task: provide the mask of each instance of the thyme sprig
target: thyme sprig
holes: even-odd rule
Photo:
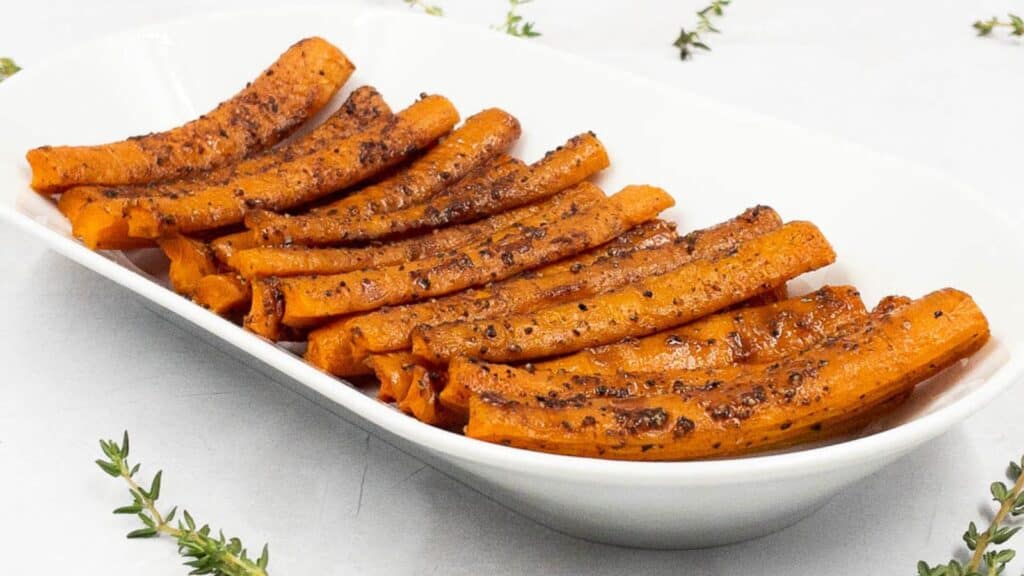
[[[997,576],[1005,572],[1008,564],[1014,559],[1016,553],[1013,549],[989,550],[990,545],[1003,545],[1020,530],[1020,526],[1011,527],[1004,525],[1008,518],[1024,516],[1024,475],[1021,470],[1024,465],[1024,456],[1019,462],[1011,462],[1006,473],[1013,485],[1009,487],[1003,482],[993,482],[990,487],[990,492],[994,501],[1000,505],[987,530],[980,532],[973,521],[962,537],[971,555],[967,563],[963,564],[956,560],[933,567],[921,560],[917,566],[919,576]]]
[[[4,57],[0,57],[0,81],[4,80],[21,70],[21,68],[10,58]]]
[[[979,36],[989,36],[997,28],[1009,28],[1011,36],[1024,36],[1024,20],[1019,16],[1012,14],[1008,14],[1008,21],[1002,21],[995,16],[987,20],[980,20],[973,23],[973,27],[977,32]]]
[[[105,472],[115,478],[122,478],[128,485],[133,503],[113,510],[114,514],[130,514],[138,517],[144,526],[127,533],[127,539],[148,538],[163,534],[177,540],[179,554],[188,559],[183,564],[192,568],[191,574],[212,574],[216,576],[267,576],[266,568],[269,561],[268,546],[264,545],[260,558],[251,561],[239,538],[226,538],[221,530],[217,537],[212,537],[209,525],[198,526],[188,511],[183,511],[182,518],[172,525],[177,510],[176,506],[161,514],[156,504],[160,494],[162,471],[156,473],[147,489],[138,484],[136,476],[141,464],[130,465],[127,459],[129,452],[129,436],[125,431],[121,445],[113,440],[100,440],[100,446],[107,459],[96,460],[97,465]]]
[[[672,45],[680,50],[680,58],[685,61],[691,57],[695,48],[701,50],[710,51],[711,49],[704,41],[701,35],[709,33],[721,33],[713,24],[711,18],[724,16],[724,8],[730,4],[732,0],[712,0],[711,4],[696,13],[698,21],[693,30],[689,31],[685,28],[681,28],[679,36]]]
[[[412,8],[419,8],[426,14],[439,17],[444,15],[443,9],[440,6],[426,3],[421,0],[403,0],[406,4]]]
[[[496,30],[502,31],[507,34],[518,37],[530,38],[540,36],[541,32],[535,31],[535,22],[524,22],[522,16],[516,13],[516,9],[520,6],[531,3],[534,0],[509,0],[509,9],[506,14],[506,18],[504,24],[492,26]]]

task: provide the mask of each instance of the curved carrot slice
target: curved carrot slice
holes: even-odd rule
[[[279,165],[321,150],[332,149],[337,142],[349,137],[390,116],[391,111],[378,92],[372,87],[364,86],[353,91],[342,106],[325,122],[307,134],[289,143],[282,144],[243,161],[208,172],[204,172],[187,179],[147,185],[110,187],[81,186],[70,189],[61,194],[58,207],[72,223],[74,234],[88,246],[95,249],[117,249],[136,246],[141,241],[130,237],[125,213],[133,199],[145,197],[175,197],[192,195],[210,186],[221,185],[235,178],[257,175],[275,169]]]
[[[205,242],[175,234],[158,239],[159,246],[170,261],[169,272],[169,277],[172,287],[177,293],[188,296],[192,295],[198,283],[203,277],[216,273],[218,266],[212,251]]]
[[[756,207],[733,219],[707,229],[696,231],[647,250],[630,250],[604,258],[600,249],[594,254],[578,256],[542,269],[500,282],[490,286],[429,301],[380,310],[352,320],[349,324],[356,345],[374,353],[409,348],[412,344],[413,331],[418,326],[432,327],[454,322],[468,328],[470,322],[525,313],[611,291],[631,283],[675,269],[694,259],[710,257],[733,247],[737,244],[780,227],[781,221],[775,211],[766,207]]]
[[[242,91],[207,114],[180,127],[164,132],[135,137],[106,145],[43,147],[30,150],[26,157],[33,171],[32,187],[42,192],[52,192],[73,186],[87,184],[109,185],[136,184],[179,177],[221,166],[248,156],[281,140],[325,105],[354,71],[354,67],[341,51],[323,39],[314,37],[303,40],[292,46],[272,65]]]
[[[186,233],[213,229],[241,222],[247,210],[259,208],[283,210],[306,203],[369,178],[402,161],[418,150],[428,147],[452,128],[458,119],[458,113],[446,98],[439,96],[425,96],[410,107],[387,119],[377,122],[372,128],[336,142],[334,149],[318,151],[282,164],[276,170],[234,178],[221,185],[211,186],[195,193],[175,198],[167,197],[144,198],[133,200],[128,210],[129,235],[137,237],[156,237],[171,230]]]
[[[643,336],[686,323],[752,297],[804,273],[832,263],[836,255],[816,226],[806,222],[791,222],[779,229],[751,239],[716,259],[694,261],[672,271],[619,290],[571,303],[562,304],[531,313],[508,317],[499,322],[485,321],[451,324],[415,330],[412,352],[431,363],[442,364],[459,355],[472,356],[491,361],[522,361],[566,354],[586,348],[615,342],[631,336]]]
[[[628,187],[585,211],[544,215],[517,223],[512,228],[474,245],[460,248],[447,254],[397,266],[321,277],[284,278],[280,281],[284,299],[284,322],[290,325],[308,319],[321,318],[363,311],[446,294],[491,281],[509,277],[519,272],[549,263],[604,243],[636,225],[652,218],[675,202],[667,193],[654,187],[634,186]]]
[[[193,301],[202,306],[221,316],[226,316],[233,312],[241,310],[250,302],[251,288],[248,282],[237,274],[229,273],[205,275],[197,282],[193,296]]]
[[[386,402],[398,401],[404,398],[412,382],[413,371],[417,364],[415,357],[409,352],[404,351],[382,354],[375,354],[367,357],[366,362],[380,383],[380,389],[377,396],[379,400]]]
[[[625,399],[595,399],[566,403],[556,408],[489,395],[471,398],[467,436],[508,445],[556,453],[604,458],[648,460],[680,460],[745,454],[791,443],[793,439],[828,432],[830,428],[912,390],[914,386],[978,350],[990,336],[985,316],[967,294],[947,288],[928,295],[872,323],[859,335],[831,340],[796,357],[753,370],[722,388],[695,395],[675,394]]]
[[[315,239],[315,243],[337,243],[373,240],[395,235],[415,233],[456,223],[463,223],[498,213],[548,197],[556,192],[579,182],[608,166],[608,158],[603,146],[592,134],[583,134],[572,139],[565,145],[530,167],[528,174],[521,177],[514,174],[483,187],[467,179],[426,202],[395,211],[362,218],[339,218],[332,226],[331,235]]]
[[[645,337],[597,347],[535,365],[536,370],[583,374],[612,374],[620,372],[653,372],[721,366],[736,363],[756,363],[771,362],[806,349],[834,332],[841,326],[865,318],[866,312],[857,290],[850,286],[826,286],[810,294],[772,304],[717,314],[680,327]]]
[[[309,333],[305,360],[323,370],[337,376],[354,376],[370,373],[365,362],[367,355],[365,349],[356,350],[348,324],[360,317],[355,316],[334,321]],[[586,209],[605,197],[600,189],[591,185],[582,185],[558,194],[548,200],[501,214],[474,224],[439,230],[424,240],[436,239],[449,231],[458,229],[465,232],[466,242],[459,241],[459,245],[468,244],[469,240],[491,235],[517,222],[546,214],[556,214]],[[410,250],[410,260],[416,260],[444,250],[444,248],[433,250],[429,242]],[[486,229],[476,228],[486,225]],[[479,235],[473,230],[479,230]]]
[[[520,136],[521,128],[515,117],[500,109],[490,108],[467,118],[463,124],[407,168],[379,183],[303,215],[294,216],[280,215],[265,211],[254,211],[246,216],[246,224],[261,242],[271,245],[299,244],[304,245],[327,244],[345,239],[347,229],[357,222],[373,215],[391,212],[422,202],[447,186],[458,181],[475,169],[509,148]]]

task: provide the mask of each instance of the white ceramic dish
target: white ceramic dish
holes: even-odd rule
[[[712,546],[768,533],[806,516],[843,488],[872,473],[963,420],[1021,376],[1023,310],[1016,293],[1021,283],[1021,236],[984,198],[932,173],[836,141],[516,39],[413,14],[341,7],[223,14],[156,26],[97,41],[14,77],[0,88],[0,212],[59,252],[143,296],[164,313],[288,377],[295,387],[362,421],[510,507],[556,529],[598,541],[650,547]],[[741,459],[678,463],[626,463],[553,456],[486,444],[425,426],[304,363],[299,358],[176,296],[122,254],[96,254],[69,238],[68,227],[53,205],[29,191],[24,151],[39,144],[95,143],[176,125],[203,112],[231,94],[296,39],[318,33],[339,45],[360,67],[347,88],[374,83],[397,110],[423,91],[447,94],[466,116],[486,106],[501,106],[520,117],[526,133],[516,152],[529,161],[573,134],[592,128],[608,146],[615,166],[598,180],[611,191],[626,183],[649,182],[675,193],[680,205],[671,213],[685,230],[719,221],[757,203],[771,204],[787,218],[815,220],[835,245],[840,263],[794,283],[796,291],[823,283],[855,282],[870,303],[891,292],[917,295],[948,284],[971,292],[991,319],[995,339],[978,356],[920,388],[904,410],[873,427],[873,434],[829,446]]]

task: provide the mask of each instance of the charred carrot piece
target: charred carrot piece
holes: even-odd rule
[[[270,245],[287,244],[316,245],[329,243],[345,238],[348,228],[358,221],[374,215],[388,213],[425,201],[443,188],[460,180],[472,171],[508,149],[520,136],[521,128],[515,117],[500,109],[490,108],[470,117],[458,128],[410,166],[384,181],[303,215],[294,216],[280,215],[264,211],[254,211],[246,216],[246,224],[262,243]]]
[[[532,166],[526,175],[510,174],[501,179],[491,180],[484,186],[470,179],[421,204],[412,205],[401,210],[364,217],[347,218],[341,214],[333,220],[322,220],[330,229],[330,233],[313,238],[301,237],[295,242],[319,244],[374,240],[399,234],[409,234],[479,219],[548,197],[561,190],[580,182],[608,166],[608,158],[603,146],[592,134],[584,134],[576,137]],[[266,229],[260,228],[259,232],[261,239]]]
[[[721,224],[680,237],[645,250],[617,251],[613,246],[609,258],[601,248],[591,255],[583,255],[485,287],[432,300],[379,310],[354,319],[349,324],[356,346],[372,352],[406,349],[412,345],[413,330],[419,326],[433,327],[452,322],[470,322],[525,313],[611,291],[654,275],[665,273],[696,259],[710,257],[732,248],[739,243],[781,227],[781,221],[775,211],[766,207],[757,207]]]
[[[376,354],[368,356],[365,362],[369,366],[380,383],[380,387],[377,398],[384,402],[390,402],[401,401],[405,396],[412,382],[413,370],[417,365],[416,359],[410,352],[402,351],[383,354]]]
[[[680,327],[644,337],[584,350],[568,356],[535,364],[535,369],[580,374],[604,374],[622,372],[653,372],[723,366],[739,363],[767,363],[803,351],[837,331],[840,326],[863,320],[867,313],[856,289],[850,286],[826,286],[810,294],[776,303],[717,314]]]
[[[305,135],[289,143],[284,143],[240,162],[171,182],[146,185],[112,187],[82,186],[69,189],[61,194],[58,207],[72,223],[73,233],[89,247],[103,249],[121,249],[151,242],[149,240],[130,238],[125,214],[132,200],[147,197],[163,197],[170,198],[190,196],[210,186],[223,185],[233,179],[257,175],[275,169],[278,165],[298,159],[318,151],[333,149],[335,144],[391,116],[391,111],[375,88],[365,86],[353,91],[342,106],[324,123]]]
[[[413,364],[409,388],[399,405],[400,409],[421,421],[431,425],[454,430],[460,428],[465,425],[466,421],[465,417],[442,406],[438,398],[438,394],[443,388],[445,380],[443,371],[428,367],[421,364]]]
[[[446,294],[494,280],[506,278],[519,272],[549,263],[604,243],[634,226],[652,218],[674,203],[668,193],[656,188],[633,185],[585,211],[540,216],[519,222],[511,229],[477,244],[457,249],[447,254],[402,265],[329,276],[280,279],[285,302],[284,323],[289,324],[306,319],[327,317],[363,311]]]
[[[175,198],[165,197],[133,199],[128,211],[129,235],[136,237],[155,237],[172,230],[187,233],[213,229],[242,222],[246,211],[258,208],[284,210],[309,202],[372,177],[408,158],[412,153],[429,146],[451,129],[458,119],[458,113],[448,100],[440,96],[426,96],[408,108],[385,120],[375,123],[372,128],[338,141],[333,149],[319,151],[282,164],[275,170],[254,175],[234,178],[222,185],[211,186],[188,196]]]
[[[430,363],[443,364],[458,355],[472,356],[491,361],[522,361],[560,355],[633,337],[644,336],[703,317],[780,285],[799,275],[832,263],[836,256],[827,241],[813,223],[791,222],[779,229],[751,239],[716,259],[694,261],[674,270],[613,292],[555,306],[531,313],[508,317],[499,322],[487,321],[448,324],[432,328],[417,329],[413,336],[413,352]]]
[[[226,234],[216,237],[210,241],[210,246],[219,262],[230,265],[231,260],[237,252],[257,247],[259,245],[248,230]]]
[[[323,39],[314,37],[300,41],[291,47],[271,66],[239,93],[207,114],[180,127],[105,145],[44,147],[30,150],[26,156],[33,172],[32,187],[41,192],[52,192],[73,186],[86,184],[113,185],[143,183],[179,177],[220,166],[244,158],[281,140],[325,105],[354,71],[354,67],[341,51]]]
[[[912,390],[914,386],[980,349],[990,336],[986,317],[967,294],[947,288],[918,299],[875,322],[856,336],[831,340],[796,357],[763,368],[731,382],[730,386],[693,395],[675,394],[625,399],[591,399],[554,408],[489,394],[471,398],[467,436],[517,447],[556,453],[603,458],[649,460],[681,460],[745,454],[782,445],[863,413]]]
[[[250,303],[251,291],[251,286],[244,278],[232,273],[209,274],[197,282],[193,296],[193,301],[202,306],[221,316],[226,316],[242,310]]]
[[[337,274],[357,270],[394,265],[417,260],[453,249],[487,237],[516,222],[538,214],[562,212],[572,206],[582,209],[605,196],[595,187],[583,187],[569,190],[546,201],[528,205],[469,224],[453,226],[403,240],[355,248],[264,247],[243,250],[228,259],[229,265],[247,277],[252,278]]]
[[[558,194],[549,200],[508,212],[474,224],[442,230],[425,239],[424,245],[417,244],[407,253],[411,261],[442,251],[450,245],[444,244],[434,250],[429,240],[437,240],[447,232],[460,229],[460,237],[465,237],[466,241],[460,241],[458,245],[467,244],[469,240],[487,236],[516,222],[546,214],[558,214],[586,209],[605,197],[598,187],[589,185],[582,185]],[[322,370],[337,376],[353,376],[369,373],[366,364],[367,352],[363,349],[356,350],[353,346],[353,341],[348,324],[360,317],[354,316],[349,318],[334,321],[309,333],[305,359]]]
[[[176,234],[158,240],[159,246],[170,261],[169,276],[172,288],[179,294],[191,296],[194,292],[198,283],[203,277],[216,273],[218,269],[218,265],[212,251],[205,242]]]

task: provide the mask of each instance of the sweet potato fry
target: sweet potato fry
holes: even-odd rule
[[[413,376],[413,370],[417,365],[416,360],[409,351],[402,351],[370,355],[364,362],[369,366],[380,383],[380,387],[377,398],[382,401],[387,402],[399,401],[404,398],[411,384]]]
[[[173,234],[158,240],[159,246],[170,261],[169,272],[169,277],[172,287],[177,293],[187,296],[192,296],[201,278],[216,273],[218,269],[218,265],[212,251],[205,242],[177,234]]]
[[[604,243],[639,223],[651,219],[673,203],[672,197],[658,188],[632,185],[585,211],[545,214],[516,223],[513,227],[477,244],[454,250],[446,254],[402,265],[321,277],[283,278],[280,282],[285,301],[284,322],[290,325],[305,319],[329,317],[363,311],[446,294],[490,281],[503,279],[522,271],[546,264]]]
[[[627,399],[596,399],[568,402],[557,408],[487,394],[471,399],[467,436],[518,447],[572,455],[620,459],[679,460],[744,454],[787,444],[794,437],[805,438],[810,433],[848,419],[912,390],[914,386],[981,348],[990,336],[986,318],[968,295],[950,288],[925,296],[876,321],[858,334],[833,340],[777,364],[763,365],[721,387],[695,394],[673,394]]]
[[[505,111],[492,107],[470,117],[459,128],[407,168],[379,183],[304,215],[290,216],[264,211],[253,211],[246,216],[246,224],[262,243],[272,245],[298,244],[303,245],[320,245],[344,238],[346,229],[354,223],[372,216],[395,211],[424,201],[442,189],[460,180],[475,169],[505,151],[519,138],[521,131],[518,121]]]
[[[193,194],[174,198],[142,198],[133,200],[128,210],[129,235],[136,237],[155,237],[172,230],[187,233],[213,229],[241,222],[247,210],[262,208],[273,210],[285,210],[314,200],[372,177],[397,164],[419,149],[429,146],[452,128],[458,119],[458,113],[448,100],[440,96],[425,96],[413,105],[385,120],[375,123],[372,128],[336,142],[333,149],[319,151],[282,164],[275,170],[249,176],[234,178],[223,184],[206,188]]]
[[[457,355],[472,356],[491,361],[523,361],[566,354],[586,348],[615,342],[628,337],[644,336],[697,319],[782,284],[798,275],[830,264],[836,258],[832,248],[814,225],[806,222],[791,222],[779,229],[744,242],[717,259],[693,261],[675,270],[616,291],[530,313],[508,317],[499,322],[485,321],[451,324],[415,331],[413,337],[413,353],[434,364],[444,364]]]
[[[403,240],[354,248],[268,247],[261,247],[242,250],[228,258],[229,265],[248,278],[278,277],[333,274],[410,262],[468,244],[490,235],[518,221],[540,214],[561,212],[573,205],[582,210],[604,197],[602,191],[595,186],[580,186],[556,195],[548,200],[514,209],[471,224],[453,226]]]
[[[289,48],[274,64],[239,93],[207,114],[182,126],[164,132],[135,137],[106,145],[43,147],[30,150],[26,157],[33,171],[32,187],[40,192],[52,192],[77,185],[90,184],[107,185],[136,184],[179,177],[220,166],[241,159],[278,142],[325,105],[354,71],[354,67],[341,51],[323,39],[314,37],[303,40]]]
[[[862,320],[867,314],[857,290],[849,286],[830,287],[826,286],[810,294],[776,303],[717,314],[680,327],[639,339],[628,339],[622,342],[584,350],[568,356],[535,364],[536,370],[583,374],[604,374],[620,372],[648,372],[726,366],[731,364],[772,362],[806,349],[836,332],[840,326]]]
[[[465,323],[464,328],[474,321],[524,313],[610,291],[647,277],[673,270],[694,259],[711,257],[744,241],[780,227],[782,223],[773,209],[758,206],[733,219],[707,229],[693,232],[685,236],[647,250],[619,250],[614,241],[608,250],[612,254],[607,258],[605,246],[593,253],[577,256],[544,268],[482,288],[451,295],[434,300],[379,310],[354,319],[349,323],[357,349],[380,352],[410,348],[414,329],[421,325],[424,332],[431,327],[453,322]]]
[[[197,282],[193,296],[193,301],[202,306],[221,316],[227,316],[232,313],[242,310],[249,304],[251,295],[251,286],[245,279],[234,273],[209,274]]]
[[[306,361],[326,372],[342,377],[361,375],[369,373],[365,362],[368,353],[363,349],[355,351],[348,323],[357,320],[358,316],[336,320],[309,333]],[[447,232],[459,229],[466,241],[459,241],[459,245],[467,243],[471,239],[487,236],[520,220],[544,214],[557,214],[586,209],[605,197],[598,187],[584,183],[574,188],[560,193],[548,200],[498,215],[478,223],[445,229],[428,236],[425,240],[436,240]],[[414,260],[447,249],[449,245],[443,244],[434,250],[431,243],[426,242],[421,246],[409,247],[408,260]]]
[[[125,213],[133,199],[148,197],[176,197],[193,195],[206,188],[224,184],[238,178],[257,175],[275,169],[279,165],[324,150],[332,149],[336,143],[390,117],[391,111],[378,92],[373,87],[365,86],[354,90],[339,109],[323,124],[292,142],[282,144],[240,162],[171,182],[119,187],[78,186],[65,191],[60,198],[58,207],[72,223],[74,235],[92,248],[120,249],[151,241],[130,238]]]
[[[299,233],[297,243],[323,244],[373,240],[401,234],[409,234],[479,219],[548,197],[561,190],[578,183],[608,166],[608,158],[603,146],[592,134],[587,133],[573,138],[565,145],[531,166],[527,174],[511,174],[499,179],[486,179],[486,186],[473,179],[468,178],[428,201],[399,210],[365,217],[320,219],[318,236],[302,236],[302,227],[288,227],[287,234]],[[260,238],[267,228],[259,228]]]

